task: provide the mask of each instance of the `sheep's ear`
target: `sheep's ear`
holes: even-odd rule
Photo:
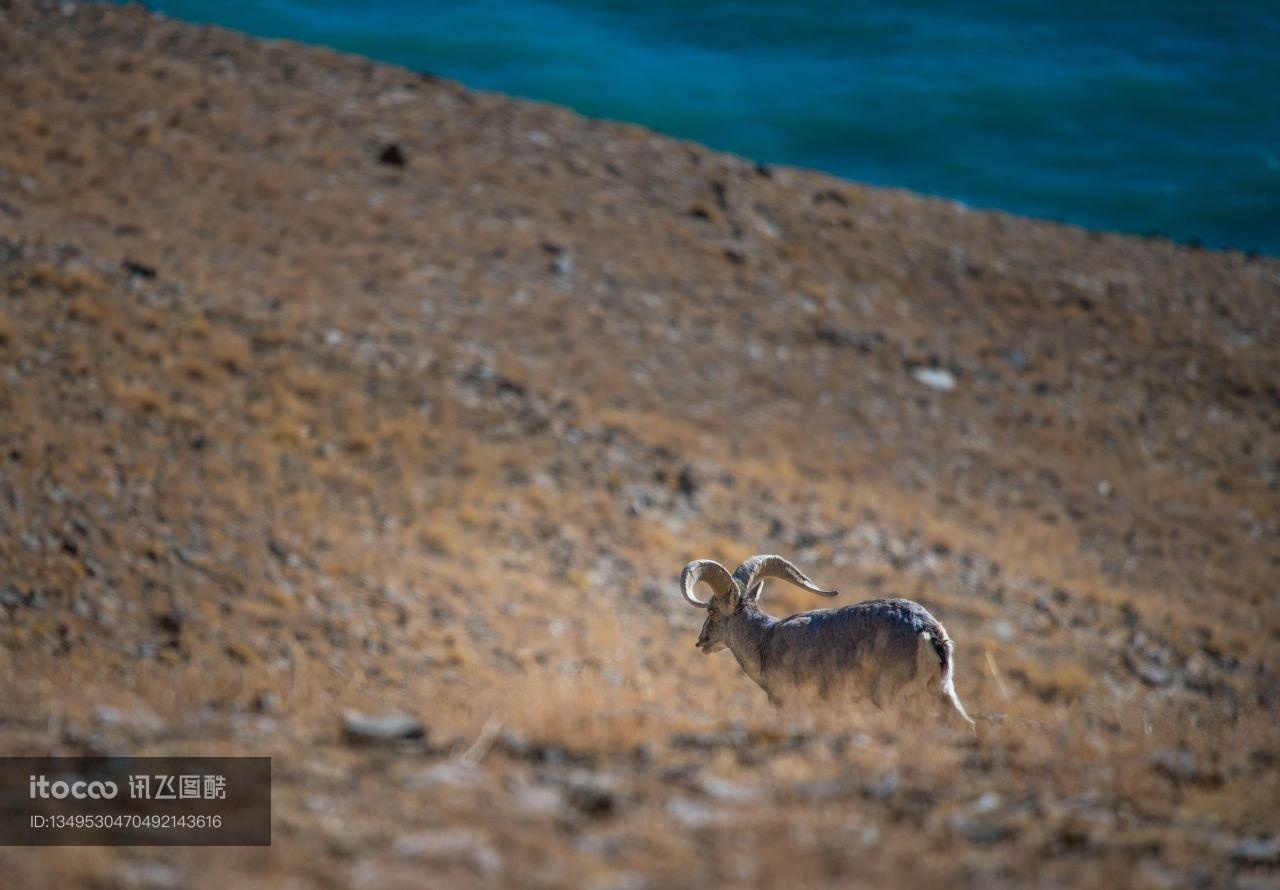
[[[758,602],[762,593],[765,581],[761,580],[754,584],[746,594],[746,601],[751,602]]]
[[[742,607],[744,600],[741,587],[735,582],[725,590],[715,595],[714,599],[723,612],[734,612],[738,610]]]

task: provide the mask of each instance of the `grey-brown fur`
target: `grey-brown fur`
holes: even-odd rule
[[[779,577],[818,595],[835,596],[837,591],[821,590],[785,558],[760,555],[744,562],[732,575],[713,561],[691,562],[682,573],[682,591],[688,601],[709,611],[696,645],[706,654],[728,647],[749,677],[762,687],[775,705],[819,704],[827,708],[842,703],[868,702],[877,707],[893,705],[939,713],[956,722],[973,725],[955,693],[953,681],[953,644],[944,628],[923,606],[905,599],[877,599],[835,609],[815,610],[780,619],[765,614],[758,605],[765,577]],[[705,604],[692,595],[693,586],[700,581],[709,584],[715,595]]]

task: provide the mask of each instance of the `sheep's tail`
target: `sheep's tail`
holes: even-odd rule
[[[975,725],[974,721],[967,713],[959,699],[954,686],[954,643],[946,634],[944,629],[939,625],[931,636],[931,642],[941,662],[942,670],[940,685],[940,691],[960,715],[971,727]]]

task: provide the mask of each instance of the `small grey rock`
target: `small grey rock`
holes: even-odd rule
[[[175,866],[160,862],[136,861],[121,862],[115,877],[123,886],[156,890],[183,886],[184,881]]]
[[[1280,835],[1270,838],[1247,838],[1234,845],[1231,850],[1231,857],[1238,862],[1251,865],[1273,865],[1280,864]]]
[[[892,797],[897,791],[900,785],[900,780],[895,772],[890,771],[885,773],[877,779],[867,784],[864,790],[867,796],[878,801],[883,801]]]
[[[950,371],[940,368],[919,366],[911,369],[911,376],[918,382],[936,391],[948,392],[956,389],[956,378]]]
[[[482,773],[477,765],[464,761],[453,760],[440,763],[430,768],[409,777],[407,783],[409,787],[417,789],[440,786],[469,786],[478,784],[482,778]]]
[[[604,818],[615,814],[620,803],[620,796],[616,780],[609,776],[585,771],[577,771],[564,780],[564,789],[569,803],[582,813],[593,818]]]
[[[462,862],[470,864],[478,872],[491,875],[501,871],[503,867],[503,859],[491,843],[480,834],[466,829],[445,829],[416,833],[400,837],[392,844],[392,854],[398,858],[427,860],[441,862]]]
[[[1009,838],[1017,834],[1018,830],[1016,826],[989,815],[980,814],[973,816],[962,814],[953,814],[947,822],[953,833],[979,846],[990,845]]]
[[[672,797],[665,806],[667,815],[687,828],[702,828],[710,823],[713,815],[711,809],[705,805],[696,801],[680,797]]]
[[[1153,768],[1174,780],[1190,782],[1195,781],[1202,777],[1195,757],[1191,751],[1184,749],[1163,749],[1153,753],[1150,759],[1150,763]]]
[[[376,742],[409,739],[419,739],[425,737],[425,728],[421,722],[413,716],[402,713],[392,713],[381,715],[367,715],[348,711],[343,717],[343,730],[349,741],[358,742]]]
[[[761,795],[759,789],[749,785],[715,777],[705,777],[700,780],[701,790],[710,797],[720,801],[742,803],[758,799]]]
[[[99,705],[94,710],[93,715],[95,723],[106,727],[150,733],[161,731],[164,727],[164,723],[159,717],[149,710],[142,708],[127,710],[120,709],[106,705]]]

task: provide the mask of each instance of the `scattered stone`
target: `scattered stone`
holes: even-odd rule
[[[89,756],[109,756],[112,748],[103,737],[82,728],[73,723],[68,723],[62,728],[61,739],[63,744],[78,749],[80,753]]]
[[[696,801],[681,797],[673,797],[667,802],[666,809],[667,815],[687,828],[701,828],[707,826],[712,820],[712,811],[708,806]]]
[[[953,833],[977,845],[986,846],[1009,838],[1017,834],[1017,827],[990,814],[979,813],[971,815],[957,813],[948,818],[948,825]]]
[[[515,790],[514,799],[517,806],[524,814],[531,816],[558,816],[564,814],[566,807],[566,800],[561,791],[554,787],[543,785],[522,785]]]
[[[824,802],[848,799],[864,790],[862,784],[857,780],[848,776],[807,781],[796,784],[792,790],[795,795],[801,799],[813,802]]]
[[[992,811],[998,808],[1001,802],[1000,794],[990,791],[981,795],[971,806],[971,812],[976,813],[984,813]]]
[[[1171,672],[1162,666],[1146,661],[1141,661],[1126,653],[1125,658],[1126,662],[1135,675],[1145,683],[1155,687],[1167,687],[1173,682],[1173,676]]]
[[[617,811],[619,804],[619,795],[616,781],[611,777],[596,773],[579,771],[570,775],[564,782],[564,786],[568,802],[583,814],[596,819],[608,818]]]
[[[990,626],[991,632],[996,638],[1002,642],[1010,642],[1017,636],[1015,626],[1010,621],[1003,619],[999,619],[992,622]]]
[[[677,475],[676,482],[677,489],[680,494],[687,498],[692,498],[697,492],[699,487],[692,470],[691,466],[685,465],[679,471]]]
[[[406,157],[401,147],[398,143],[390,143],[383,147],[378,156],[378,161],[385,165],[401,168],[405,167],[407,163]]]
[[[941,368],[919,366],[911,369],[911,375],[916,381],[937,391],[949,392],[956,388],[956,379],[951,372]]]
[[[1256,837],[1242,840],[1232,847],[1230,853],[1232,859],[1237,862],[1248,865],[1280,865],[1280,835],[1269,838]]]
[[[747,733],[739,729],[733,729],[720,732],[699,733],[695,732],[683,732],[671,734],[670,740],[672,747],[679,749],[694,750],[712,750],[720,748],[737,749],[746,747],[750,741]]]
[[[149,280],[154,280],[157,276],[157,272],[155,268],[149,265],[127,258],[121,262],[122,269],[129,275]]]
[[[883,801],[893,796],[899,788],[901,783],[899,777],[895,772],[889,771],[868,784],[865,789],[865,793],[874,800]]]
[[[591,766],[595,759],[588,753],[574,750],[560,744],[534,742],[528,740],[518,733],[508,731],[500,735],[495,742],[508,756],[531,763],[558,766],[566,765]]]
[[[848,199],[841,193],[834,189],[827,189],[813,193],[813,204],[832,203],[842,207],[847,207],[849,203]]]
[[[183,626],[183,619],[181,614],[175,611],[168,611],[157,614],[155,618],[156,623],[160,630],[175,637],[180,636]]]
[[[713,180],[710,184],[716,204],[722,212],[728,210],[727,189],[723,182]]]
[[[393,843],[391,851],[394,856],[405,859],[421,859],[441,863],[466,863],[482,874],[492,875],[502,871],[503,858],[486,838],[473,831],[457,828],[421,832],[400,837]]]
[[[1188,687],[1206,693],[1210,693],[1215,689],[1214,669],[1211,659],[1202,651],[1196,651],[1187,659],[1184,669],[1185,676],[1184,680]]]
[[[125,710],[105,705],[100,705],[94,709],[93,715],[95,722],[102,726],[129,731],[151,733],[161,731],[164,727],[164,723],[156,714],[144,708],[137,708],[130,710]]]
[[[343,717],[343,729],[348,740],[355,743],[376,742],[424,738],[426,729],[421,722],[410,715],[399,713],[393,713],[382,715],[367,715],[348,711]]]
[[[552,259],[548,268],[552,273],[563,278],[572,276],[575,266],[573,259],[565,247],[553,241],[543,240],[540,245],[545,254]]]
[[[482,772],[477,765],[465,760],[449,760],[410,776],[407,781],[408,788],[419,789],[446,785],[457,786],[468,786],[478,784],[482,777]]]
[[[1214,774],[1201,768],[1193,752],[1186,749],[1162,749],[1153,753],[1149,761],[1150,765],[1157,771],[1176,782],[1198,783],[1203,784],[1216,782],[1219,778]]]
[[[867,354],[886,342],[885,336],[877,331],[855,331],[824,325],[818,325],[814,330],[814,337],[821,342],[834,346],[849,347],[863,354]]]
[[[598,860],[612,860],[617,858],[622,852],[626,845],[625,841],[619,837],[597,833],[583,833],[576,836],[572,842],[575,850],[591,858]]]
[[[178,871],[174,866],[167,863],[152,861],[125,861],[119,865],[116,876],[121,886],[159,890],[163,888],[178,887],[184,884]]]
[[[720,801],[742,803],[757,800],[761,795],[758,788],[729,780],[713,777],[703,777],[699,783],[702,791],[712,798]]]
[[[280,697],[274,692],[265,690],[257,693],[252,700],[251,706],[254,711],[260,714],[278,716],[282,711]]]
[[[1169,686],[1172,682],[1172,676],[1169,671],[1159,667],[1151,665],[1139,665],[1136,672],[1141,679],[1148,684],[1153,686],[1162,687]]]

